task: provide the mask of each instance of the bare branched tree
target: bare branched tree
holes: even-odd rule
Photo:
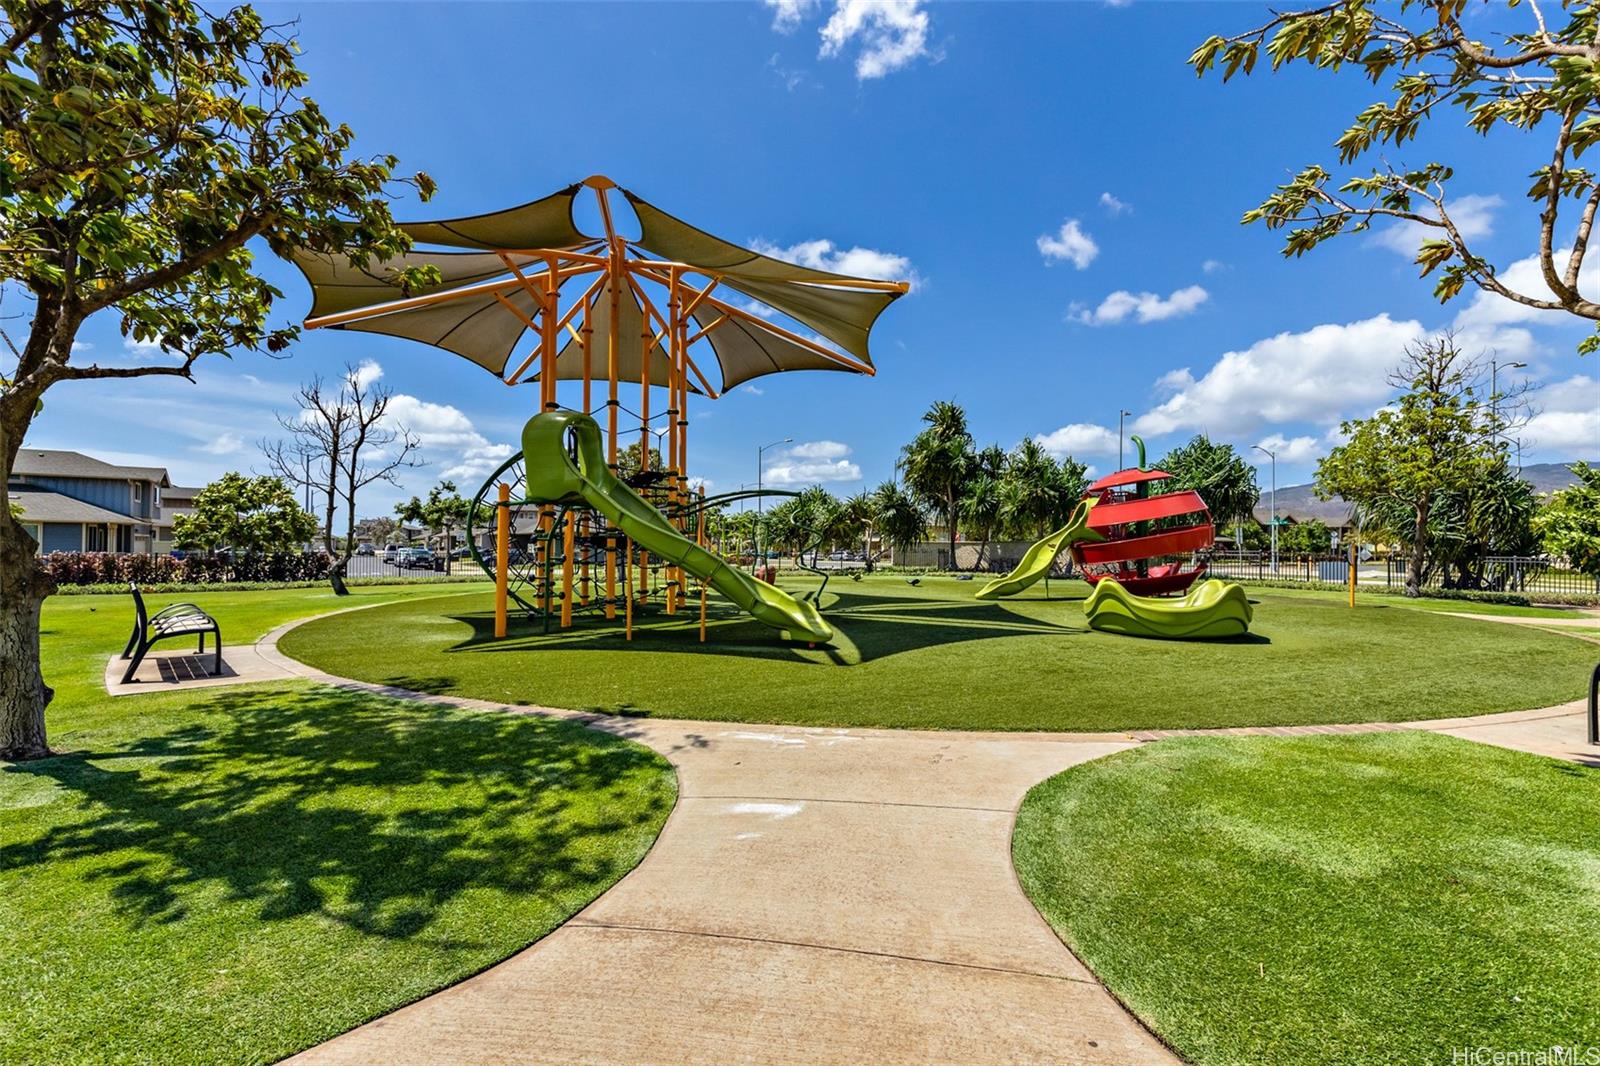
[[[424,465],[418,453],[420,442],[409,430],[386,419],[393,390],[367,378],[360,367],[347,365],[336,389],[329,389],[320,377],[301,387],[296,398],[297,412],[277,416],[288,437],[259,444],[271,472],[289,483],[324,494],[322,533],[324,548],[336,561],[330,573],[335,592],[345,594],[342,578],[355,547],[356,499],[363,488],[380,481],[397,485],[400,471]],[[335,550],[334,521],[339,503],[343,503],[346,520],[342,550]]]

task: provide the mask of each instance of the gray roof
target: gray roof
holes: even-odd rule
[[[181,486],[174,484],[164,487],[162,495],[164,504],[173,500],[193,500],[198,493],[202,491],[204,487]]]
[[[88,479],[152,481],[164,488],[171,484],[165,468],[122,466],[105,462],[77,452],[69,451],[25,448],[19,451],[12,472],[17,475],[84,478]]]
[[[135,519],[53,492],[28,488],[13,488],[9,493],[10,501],[22,507],[22,520],[29,522],[70,523],[88,523],[92,524],[113,523],[124,525],[135,524]]]

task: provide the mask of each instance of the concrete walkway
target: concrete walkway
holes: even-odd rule
[[[349,688],[487,711],[554,714],[642,742],[668,757],[678,773],[680,800],[641,866],[558,930],[486,972],[309,1050],[291,1062],[345,1064],[699,1062],[956,1062],[1173,1063],[1177,1060],[1133,1019],[1058,940],[1021,891],[1009,861],[1015,809],[1030,786],[1068,766],[1187,730],[1098,735],[841,730],[605,717],[419,694],[332,677],[282,655],[276,642],[291,622],[250,649],[250,674],[311,679]],[[1225,730],[1231,734],[1293,735],[1419,728],[1600,765],[1600,750],[1584,745],[1582,702],[1545,710],[1419,723]]]

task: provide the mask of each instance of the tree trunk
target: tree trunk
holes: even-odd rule
[[[1425,576],[1427,553],[1427,533],[1428,509],[1425,504],[1416,507],[1412,549],[1409,557],[1405,588],[1405,596],[1412,598],[1420,597]]]
[[[953,491],[947,498],[947,515],[950,570],[956,571],[960,569],[957,563],[956,553],[957,535],[957,515],[958,503]]]
[[[54,694],[44,681],[40,663],[40,613],[43,600],[54,591],[54,583],[36,563],[33,541],[8,514],[0,515],[0,760],[20,761],[49,756],[44,713]]]

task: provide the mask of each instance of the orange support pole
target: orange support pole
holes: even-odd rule
[[[510,514],[509,510],[510,486],[502,482],[498,487],[498,501],[496,517],[496,583],[494,635],[497,640],[507,636],[507,616],[510,526]]]

